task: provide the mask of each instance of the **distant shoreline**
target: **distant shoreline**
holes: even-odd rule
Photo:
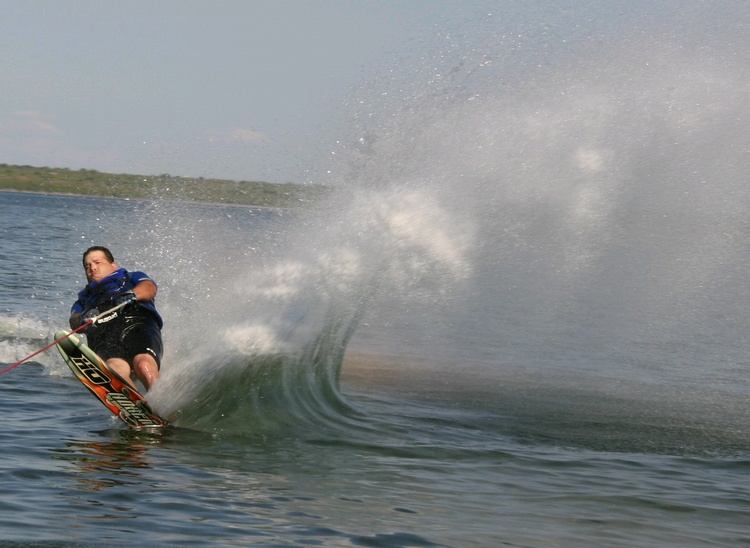
[[[331,193],[334,189],[320,185],[304,185],[293,183],[270,183],[259,181],[237,181],[216,179],[177,177],[166,174],[154,176],[102,173],[94,170],[21,166],[17,166],[0,163],[0,191],[72,196],[164,201],[210,205],[278,209],[296,209],[310,206]]]
[[[0,188],[0,193],[14,193],[34,195],[64,196],[69,197],[92,198],[98,198],[131,201],[159,201],[182,204],[193,205],[203,205],[225,207],[234,207],[250,209],[261,209],[289,211],[295,208],[287,206],[274,206],[231,203],[213,202],[164,198],[133,197],[109,196],[105,195],[85,194],[66,192],[21,190],[10,188]]]

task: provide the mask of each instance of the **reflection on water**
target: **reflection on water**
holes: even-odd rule
[[[103,491],[111,487],[126,485],[136,485],[141,483],[142,470],[154,468],[148,452],[151,448],[162,444],[161,433],[140,432],[136,433],[128,430],[121,430],[114,436],[110,435],[96,440],[65,440],[65,448],[54,448],[50,451],[54,453],[53,459],[67,461],[76,468],[72,476],[77,481],[75,488],[87,491]]]

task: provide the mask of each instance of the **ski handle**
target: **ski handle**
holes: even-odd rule
[[[130,301],[123,301],[123,302],[108,310],[99,314],[95,317],[88,320],[84,323],[64,336],[56,340],[19,361],[16,362],[8,366],[4,369],[0,371],[0,375],[18,366],[34,357],[66,339],[71,335],[80,331],[93,324],[101,317],[116,311],[130,303]]]

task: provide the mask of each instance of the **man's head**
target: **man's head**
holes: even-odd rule
[[[118,269],[112,254],[107,248],[100,246],[92,246],[84,252],[82,261],[86,276],[89,282],[97,282],[110,275]]]

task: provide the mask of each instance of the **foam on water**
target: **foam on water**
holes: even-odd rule
[[[47,344],[51,336],[50,328],[45,323],[33,318],[21,315],[13,316],[0,315],[0,363],[11,364],[23,359],[32,354]],[[35,362],[50,366],[54,364],[54,358],[42,353],[33,358]]]

